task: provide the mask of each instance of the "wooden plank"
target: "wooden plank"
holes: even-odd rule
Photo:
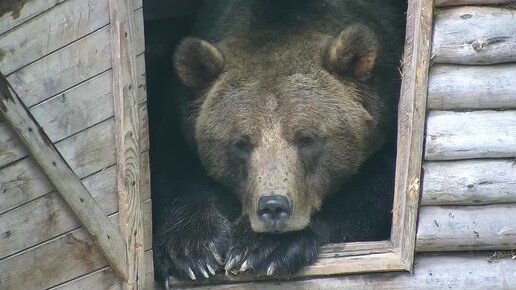
[[[88,230],[103,254],[115,271],[125,279],[127,275],[127,265],[124,241],[117,230],[108,220],[96,202],[85,188],[54,145],[49,140],[42,130],[36,123],[19,98],[9,85],[3,76],[0,83],[0,110],[3,120],[8,123],[16,132],[18,136],[32,156],[45,173],[54,186],[60,193],[81,222]]]
[[[68,0],[50,10],[41,14],[10,32],[0,37],[0,71],[7,75],[24,66],[70,43],[108,24],[109,22],[107,2],[95,0]]]
[[[138,85],[138,103],[141,103],[146,101],[147,99],[146,86],[146,78],[145,59],[144,54],[138,54],[136,58]]]
[[[351,256],[362,255],[366,254],[379,253],[383,253],[387,251],[392,251],[392,245],[390,241],[375,241],[371,242],[358,242],[342,243],[325,245],[320,248],[319,258],[329,258]]]
[[[22,252],[5,259],[0,260],[0,270],[2,274],[2,286],[6,289],[14,289],[35,290],[46,289],[60,284],[83,275],[100,269],[108,265],[102,254],[98,251],[92,238],[84,228],[80,228],[38,246]],[[109,217],[109,223],[118,224],[118,213]]]
[[[422,206],[420,211],[416,247],[416,251],[420,252],[425,251],[457,251],[500,250],[511,250],[516,248],[516,204],[501,204],[499,205],[469,206]]]
[[[8,76],[8,80],[21,97],[25,104],[30,107],[62,92],[104,71],[108,70],[111,66],[110,26],[107,26],[69,45],[62,48]],[[144,56],[142,53],[145,46],[138,46],[136,53],[138,53],[137,61],[139,74],[144,74]],[[139,80],[139,88],[144,89],[145,80],[144,75]],[[146,96],[141,92],[141,101],[145,100]],[[140,17],[142,14],[135,14],[135,17]]]
[[[321,259],[313,265],[306,267],[298,273],[289,278],[292,279],[309,276],[326,276],[347,273],[381,272],[398,271],[404,270],[404,266],[401,262],[401,258],[398,253],[380,253],[374,254],[366,255]],[[277,277],[263,276],[258,277],[254,276],[250,276],[247,272],[240,273],[236,276],[226,276],[222,274],[210,277],[210,281],[215,283],[228,282],[240,282],[286,279]],[[181,281],[169,276],[169,284],[171,288],[177,287],[186,288],[190,286],[199,286],[204,283],[201,281]]]
[[[509,4],[513,4],[515,0],[435,0],[435,7],[451,6],[472,5],[488,5]]]
[[[124,288],[116,275],[109,266],[94,272],[65,283],[56,287],[49,288],[48,290],[120,290]],[[152,250],[148,250],[145,253],[146,277],[153,277],[153,263]],[[151,290],[154,289],[154,279],[146,279],[145,289]]]
[[[11,2],[11,5],[8,5],[2,9],[0,9],[0,36],[7,31],[10,30],[26,21],[43,12],[50,9],[55,6],[61,3],[64,0],[39,0],[25,1],[3,0],[7,3]]]
[[[109,167],[115,163],[114,150],[114,128],[113,120],[109,120],[76,135],[72,138],[66,139],[56,144],[60,148],[69,148],[65,152],[64,158],[68,163],[73,165],[72,169],[81,178],[85,177]],[[0,212],[2,213],[52,191],[52,188],[46,177],[33,161],[29,158],[25,158],[6,167],[0,169]],[[142,173],[141,188],[142,196],[145,200],[150,198],[150,176],[148,164],[148,147],[142,147],[142,165],[143,169]],[[143,126],[140,132],[143,135],[148,135],[148,131]],[[94,188],[89,188],[85,183],[87,189],[91,190]],[[101,180],[96,180],[101,184]]]
[[[127,289],[144,289],[145,285],[144,244],[144,233],[142,211],[140,195],[140,174],[141,167],[140,152],[140,111],[138,99],[138,90],[136,52],[136,45],[144,45],[143,36],[143,17],[142,12],[134,11],[127,0],[109,0],[109,10],[111,27],[113,90],[115,121],[115,132],[117,152],[117,189],[119,201],[120,225],[122,235],[125,240],[127,257]],[[140,31],[136,31],[136,26],[140,26]]]
[[[1,140],[0,145],[0,168],[6,165],[14,162],[22,158],[28,154],[26,150],[20,145],[14,134],[12,134],[11,129],[7,126],[5,122],[0,122],[0,136]]]
[[[32,63],[8,76],[8,80],[24,102],[27,107],[30,107],[62,92],[72,87],[77,84],[86,80],[107,70],[111,67],[111,57],[110,53],[111,47],[109,39],[110,35],[110,28],[107,26],[99,30]]]
[[[29,109],[36,121],[43,129],[53,143],[85,129],[113,116],[112,81],[113,76],[110,70],[73,88],[43,102]]]
[[[110,267],[107,267],[84,276],[65,283],[56,287],[49,288],[48,290],[123,290],[123,284],[122,282],[113,271]]]
[[[501,259],[497,262],[489,262],[487,258],[488,252],[472,253],[418,254],[415,259],[416,265],[412,273],[383,273],[352,275],[295,281],[277,281],[254,283],[244,283],[225,285],[216,285],[218,290],[297,290],[328,289],[365,290],[371,289],[398,290],[414,289],[423,290],[445,289],[494,290],[507,290],[516,284],[516,263],[509,258]],[[200,290],[214,289],[214,285],[208,285],[196,288]]]
[[[485,111],[463,112],[433,111],[428,114],[425,158],[428,160],[445,160],[479,158],[510,158],[516,156],[516,111]]]
[[[514,166],[514,159],[497,159],[495,160],[475,160],[453,161],[426,162],[424,166],[424,174],[421,205],[478,205],[500,203],[516,203],[516,166]]]
[[[146,200],[141,203],[142,219],[142,229],[143,243],[143,247],[144,251],[151,250],[152,248],[152,202],[149,198],[148,200]],[[153,279],[152,277],[149,278]]]
[[[395,178],[395,191],[393,211],[393,223],[391,233],[391,241],[395,250],[400,253],[403,266],[408,270],[412,269],[413,262],[418,203],[420,182],[425,120],[428,77],[428,70],[430,63],[430,46],[432,34],[433,6],[433,0],[425,0],[423,1],[409,1],[407,16],[407,28],[404,53],[402,62],[403,68],[401,92],[399,105],[398,118],[397,159]]]
[[[24,205],[0,215],[0,233],[10,233],[8,234],[0,235],[0,257],[6,257],[13,254],[43,242],[80,227],[79,222],[66,204],[57,192],[52,192],[34,200]],[[115,192],[115,167],[113,166],[103,172],[85,179],[83,183],[87,189],[91,188],[90,194],[101,208],[102,212],[107,215],[112,214],[118,210],[117,198]]]
[[[510,62],[516,61],[516,25],[514,25],[514,9],[502,7],[484,7],[467,6],[454,8],[438,10],[435,19],[435,24],[432,49],[433,61],[437,63],[468,64],[490,64]]]
[[[516,64],[501,64],[503,65],[485,66],[438,65],[433,66],[430,71],[428,98],[428,109],[446,110],[467,109],[501,109],[516,108],[516,84],[514,81],[516,78]]]

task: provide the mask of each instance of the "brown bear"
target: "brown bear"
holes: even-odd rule
[[[400,79],[398,66],[403,45],[404,10],[406,6],[403,1],[369,0],[221,0],[203,2],[192,35],[181,42],[174,55],[174,63],[181,86],[178,98],[182,114],[184,133],[202,166],[196,174],[185,173],[174,182],[153,183],[154,190],[174,195],[158,227],[154,241],[156,277],[163,282],[170,275],[193,279],[210,276],[220,269],[235,273],[248,270],[257,275],[268,274],[290,275],[316,260],[319,246],[325,243],[384,239],[389,238],[392,203],[396,111]]]

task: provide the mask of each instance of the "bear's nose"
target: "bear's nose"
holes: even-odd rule
[[[264,222],[268,224],[275,224],[286,221],[291,215],[292,209],[291,205],[289,201],[285,196],[279,195],[268,195],[260,198],[258,204],[258,215],[260,219]]]

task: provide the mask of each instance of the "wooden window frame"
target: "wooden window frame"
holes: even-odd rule
[[[416,226],[420,192],[424,138],[428,76],[430,63],[432,27],[434,0],[408,0],[405,46],[402,61],[403,70],[398,115],[397,158],[396,162],[393,216],[390,240],[381,241],[341,243],[322,246],[318,261],[313,265],[307,267],[290,278],[309,278],[307,277],[370,272],[412,271],[414,256],[416,236]],[[230,277],[217,276],[211,278],[212,282],[238,282],[258,280],[263,280],[267,278],[249,276],[244,273]],[[200,283],[191,281],[186,282],[170,278],[169,286],[179,285],[183,286]]]

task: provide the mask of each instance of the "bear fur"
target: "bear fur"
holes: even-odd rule
[[[402,1],[368,0],[220,0],[204,2],[198,14],[191,37],[185,38],[178,46],[174,55],[174,63],[180,87],[175,97],[186,142],[191,153],[183,160],[187,165],[171,174],[153,175],[153,195],[165,196],[155,222],[154,249],[155,272],[158,280],[165,281],[169,275],[187,279],[207,278],[220,269],[235,273],[247,271],[257,275],[290,275],[316,260],[319,247],[326,243],[379,240],[388,239],[390,232],[395,156],[396,111],[399,92],[399,61],[403,46],[405,5]],[[280,196],[288,203],[288,213],[272,221],[260,211],[262,197]]]

